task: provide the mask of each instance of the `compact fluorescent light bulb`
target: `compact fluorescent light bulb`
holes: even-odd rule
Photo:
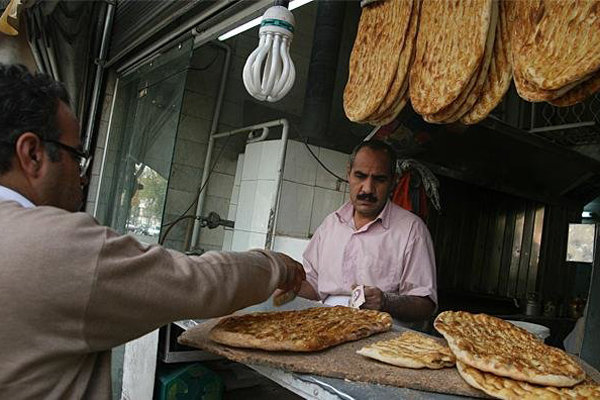
[[[293,37],[295,20],[292,13],[284,6],[277,5],[267,9],[262,18],[259,34],[259,45],[248,57],[243,70],[243,81],[248,93],[257,99],[263,101],[276,102],[285,96],[293,86],[296,74],[294,64],[290,57],[289,50]]]

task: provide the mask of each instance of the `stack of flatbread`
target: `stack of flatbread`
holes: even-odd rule
[[[506,321],[483,314],[476,315],[465,312],[456,312],[448,311],[442,313],[436,318],[434,326],[446,339],[450,348],[455,356],[458,370],[467,383],[494,397],[504,399],[524,399],[528,398],[557,399],[565,398],[582,399],[600,399],[600,386],[591,382],[584,382],[585,372],[575,361],[562,350],[546,345],[529,332]]]
[[[492,57],[499,13],[499,6],[497,0],[449,1],[424,0],[421,9],[420,25],[416,45],[416,55],[410,74],[409,92],[412,105],[415,111],[423,116],[426,121],[436,123],[449,123],[457,121],[471,110],[479,98],[487,79]]]
[[[534,102],[547,101],[558,106],[568,106],[583,101],[600,89],[600,0],[519,0],[505,2],[508,9],[512,60],[515,84],[519,94],[523,99]]]
[[[391,122],[400,112],[407,102],[408,94],[408,74],[414,53],[416,34],[419,20],[420,0],[382,0],[363,7],[357,34],[350,58],[349,75],[344,92],[344,108],[346,115],[351,121],[381,125]]]

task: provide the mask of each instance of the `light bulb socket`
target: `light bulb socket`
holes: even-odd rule
[[[271,6],[263,15],[259,31],[259,34],[264,34],[268,33],[279,34],[288,37],[290,41],[293,38],[295,22],[293,14],[286,8],[282,6]]]
[[[274,5],[275,6],[281,6],[287,8],[289,8],[289,0],[275,0]]]

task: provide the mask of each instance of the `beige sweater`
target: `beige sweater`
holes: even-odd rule
[[[24,208],[12,201],[0,201],[0,399],[110,399],[110,348],[145,334],[171,321],[188,318],[207,318],[226,314],[243,307],[265,300],[286,276],[286,269],[276,255],[263,251],[244,253],[207,253],[199,257],[191,257],[157,246],[144,246],[130,236],[121,236],[97,223],[86,213],[71,213],[52,207]]]

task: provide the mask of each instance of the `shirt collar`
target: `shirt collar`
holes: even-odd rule
[[[336,215],[341,222],[346,224],[354,228],[354,222],[353,218],[354,208],[351,202],[349,201],[337,210],[335,212]],[[390,216],[391,202],[392,201],[388,200],[385,205],[383,209],[376,218],[376,219],[368,224],[370,225],[375,222],[379,220],[382,224],[383,228],[388,229],[390,224]]]
[[[4,186],[0,185],[0,201],[14,201],[18,203],[25,208],[32,208],[36,206],[33,203],[25,197],[19,193],[15,191]]]

